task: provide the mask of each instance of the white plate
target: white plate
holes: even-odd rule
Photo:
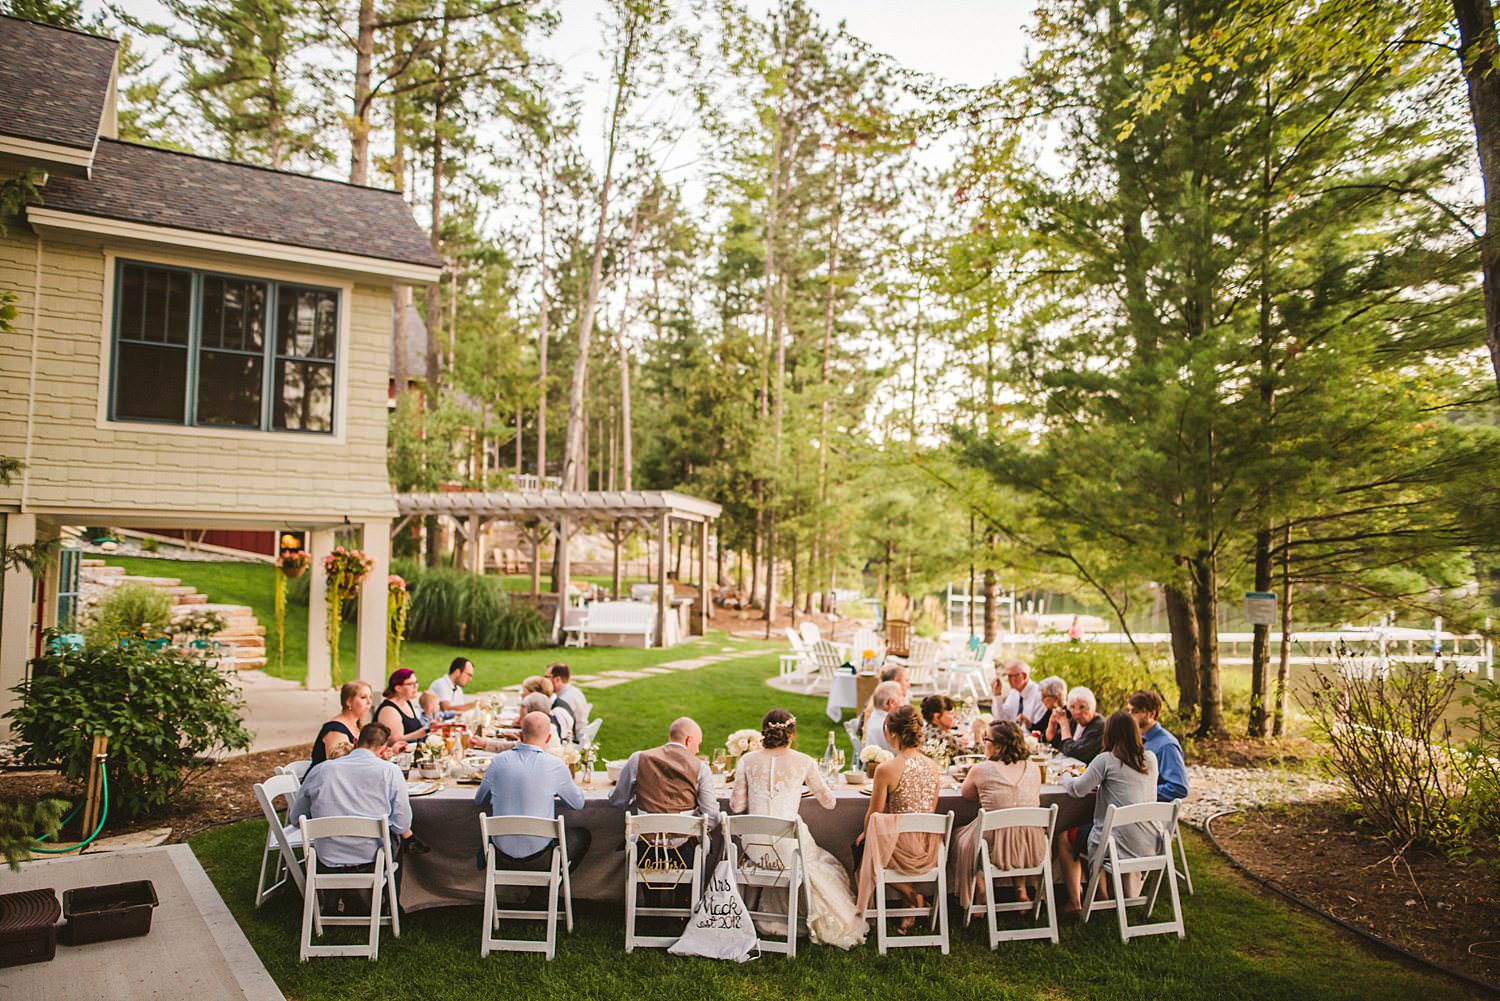
[[[408,793],[409,797],[415,797],[427,795],[434,793],[438,790],[438,783],[433,781],[408,782]]]

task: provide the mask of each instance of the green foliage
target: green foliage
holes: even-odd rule
[[[1474,854],[1492,865],[1500,864],[1500,681],[1476,679],[1472,688],[1459,698],[1466,714],[1457,721],[1473,734],[1463,743],[1461,763],[1465,786],[1465,795],[1458,809],[1462,845],[1466,849],[1475,849]]]
[[[6,714],[17,736],[23,760],[30,764],[56,765],[69,780],[77,783],[87,776],[94,734],[108,736],[108,767],[112,821],[119,823],[145,814],[170,802],[194,775],[195,759],[216,750],[246,750],[252,739],[241,720],[239,691],[229,678],[199,658],[169,647],[157,650],[140,641],[114,642],[53,651],[35,661],[30,681],[15,688],[21,704]]]
[[[121,637],[143,635],[154,636],[166,633],[171,620],[172,604],[171,598],[160,590],[146,583],[130,582],[113,587],[98,603],[91,613],[83,631],[89,643],[102,646],[118,642]]]
[[[1030,657],[1031,675],[1036,681],[1054,675],[1062,678],[1070,688],[1077,686],[1087,687],[1095,694],[1099,713],[1107,714],[1123,707],[1127,697],[1136,690],[1149,689],[1157,691],[1167,706],[1175,705],[1176,694],[1169,667],[1161,663],[1141,660],[1122,647],[1085,642],[1043,643]]]
[[[46,799],[30,804],[0,803],[0,851],[12,872],[20,869],[20,863],[30,858],[29,848],[41,837],[54,837],[60,829],[63,816],[68,804],[63,800]]]
[[[411,596],[407,617],[407,636],[412,639],[491,649],[522,650],[539,647],[548,640],[546,625],[529,605],[506,594],[501,579],[444,567],[423,569],[409,563],[401,563],[395,571],[407,581]]]

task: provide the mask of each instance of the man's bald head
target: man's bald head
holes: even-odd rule
[[[696,753],[697,749],[702,743],[702,732],[700,726],[692,719],[688,717],[682,717],[673,721],[669,726],[668,737],[670,742],[681,743],[687,747],[689,751]]]
[[[551,720],[545,712],[531,711],[523,718],[521,730],[521,738],[523,743],[539,746],[545,745],[549,740],[551,733]]]

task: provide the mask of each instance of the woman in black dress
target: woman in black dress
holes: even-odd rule
[[[328,758],[337,745],[346,742],[351,746],[355,743],[357,735],[370,711],[373,699],[370,685],[364,681],[352,681],[344,684],[340,691],[341,712],[323,725],[314,741],[308,773],[320,763]]]
[[[391,732],[393,740],[404,740],[410,742],[422,739],[427,735],[428,729],[421,721],[417,701],[419,686],[413,670],[403,668],[395,671],[390,675],[384,694],[385,698],[377,709],[376,720],[387,727]]]

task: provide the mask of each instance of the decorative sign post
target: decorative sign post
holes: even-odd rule
[[[1245,606],[1246,618],[1250,624],[1270,626],[1276,622],[1276,597],[1274,593],[1268,592],[1245,592]]]

